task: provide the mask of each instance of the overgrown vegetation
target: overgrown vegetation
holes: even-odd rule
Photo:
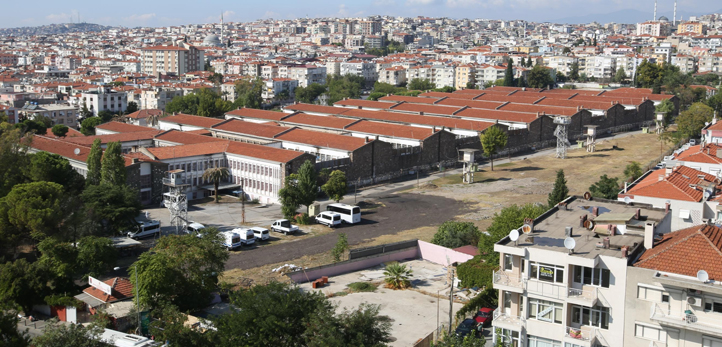
[[[473,223],[469,222],[447,221],[440,225],[437,231],[430,243],[449,248],[456,248],[468,245],[477,245],[480,237],[481,233]]]
[[[348,287],[351,291],[356,292],[373,292],[378,288],[375,284],[367,282],[354,282],[349,284],[348,283]]]

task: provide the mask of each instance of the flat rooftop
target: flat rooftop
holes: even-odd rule
[[[500,245],[524,248],[535,248],[563,252],[568,252],[564,245],[566,227],[572,227],[572,237],[575,241],[574,255],[579,257],[592,258],[602,255],[612,257],[622,258],[621,246],[628,246],[631,253],[635,244],[644,243],[644,230],[646,222],[654,222],[657,226],[667,213],[661,208],[652,208],[648,205],[640,204],[628,204],[604,200],[587,200],[580,197],[573,197],[567,200],[566,208],[562,207],[551,209],[535,220],[532,233],[528,235],[521,234],[515,246],[508,236],[499,241]],[[617,230],[616,235],[610,236],[610,248],[606,249],[598,246],[608,234],[608,225],[616,226]],[[595,223],[592,229],[580,227],[580,221],[585,215]],[[598,212],[598,217],[593,214],[595,207]],[[636,217],[638,208],[640,217]],[[532,242],[529,236],[534,236]]]

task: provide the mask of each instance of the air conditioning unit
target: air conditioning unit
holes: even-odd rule
[[[687,300],[688,304],[692,306],[701,307],[702,305],[702,298],[700,297],[688,297]]]

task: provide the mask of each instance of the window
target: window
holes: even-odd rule
[[[717,339],[711,337],[703,336],[703,342],[702,347],[722,347],[722,340]]]
[[[530,347],[561,347],[561,343],[562,342],[553,340],[535,336],[529,335],[528,338],[528,342],[527,346]]]
[[[553,265],[534,262],[530,262],[531,267],[530,272],[530,278],[548,282],[560,283],[564,283],[564,267],[562,266]]]
[[[517,347],[521,346],[520,342],[519,333],[518,331],[515,331],[507,329],[502,328],[499,330],[501,330],[499,335],[501,338],[504,345],[504,346],[511,347]]]
[[[711,312],[722,313],[722,301],[718,299],[719,300],[715,300],[710,298],[705,298],[705,311],[707,312]]]
[[[529,301],[529,317],[535,319],[552,323],[561,324],[563,319],[562,310],[563,310],[562,305],[563,304],[554,302],[530,298]]]
[[[197,163],[193,163],[192,165],[192,169],[193,171],[197,171]]]
[[[635,336],[638,337],[657,341],[666,342],[666,333],[662,329],[647,325],[635,324]]]
[[[505,254],[504,257],[504,270],[507,271],[511,271],[513,266],[513,255],[507,254]]]
[[[583,267],[579,266],[574,266],[573,281],[576,283],[581,283],[586,285],[601,286],[599,287],[609,288],[610,276],[610,272],[608,269],[596,268]]]
[[[638,289],[637,298],[640,299],[652,301],[657,302],[662,302],[663,291],[661,289],[638,285]],[[668,295],[666,295],[668,301]]]
[[[609,309],[605,307],[597,306],[592,307],[592,308],[575,305],[572,308],[572,322],[577,324],[593,326],[604,329],[608,329],[609,319]]]
[[[141,175],[140,178],[140,188],[151,188],[151,175]]]

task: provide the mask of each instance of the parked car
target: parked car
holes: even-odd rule
[[[315,218],[315,219],[317,223],[326,225],[330,227],[333,227],[341,224],[342,222],[342,218],[340,214],[333,212],[320,212]]]
[[[161,228],[160,221],[156,220],[152,220],[150,221],[145,221],[137,222],[138,226],[136,230],[127,232],[127,236],[133,239],[137,239],[142,238],[153,236],[160,236]]]
[[[464,337],[471,334],[477,336],[479,336],[478,326],[475,320],[471,318],[467,318],[462,321],[457,327],[455,331],[456,335],[463,338]]]
[[[286,219],[280,219],[282,220],[277,220],[272,224],[271,229],[272,231],[277,232],[281,232],[285,234],[283,235],[286,235],[290,233],[294,233],[300,229],[296,225],[292,225],[290,221]]]
[[[232,230],[234,231],[232,232],[238,233],[240,236],[242,245],[250,245],[254,243],[255,243],[255,235],[252,229],[237,228]]]
[[[203,224],[191,221],[191,222],[186,225],[186,232],[189,234],[199,234],[205,227]]]
[[[225,231],[220,233],[222,237],[222,245],[228,249],[229,251],[236,248],[240,247],[242,244],[241,236],[237,233],[233,231]]]
[[[473,317],[477,324],[481,325],[483,327],[487,327],[491,326],[491,323],[493,319],[493,315],[494,309],[490,308],[480,308]]]
[[[265,241],[269,239],[270,238],[269,231],[268,229],[260,227],[253,227],[248,230],[252,230],[256,239],[260,241]]]

